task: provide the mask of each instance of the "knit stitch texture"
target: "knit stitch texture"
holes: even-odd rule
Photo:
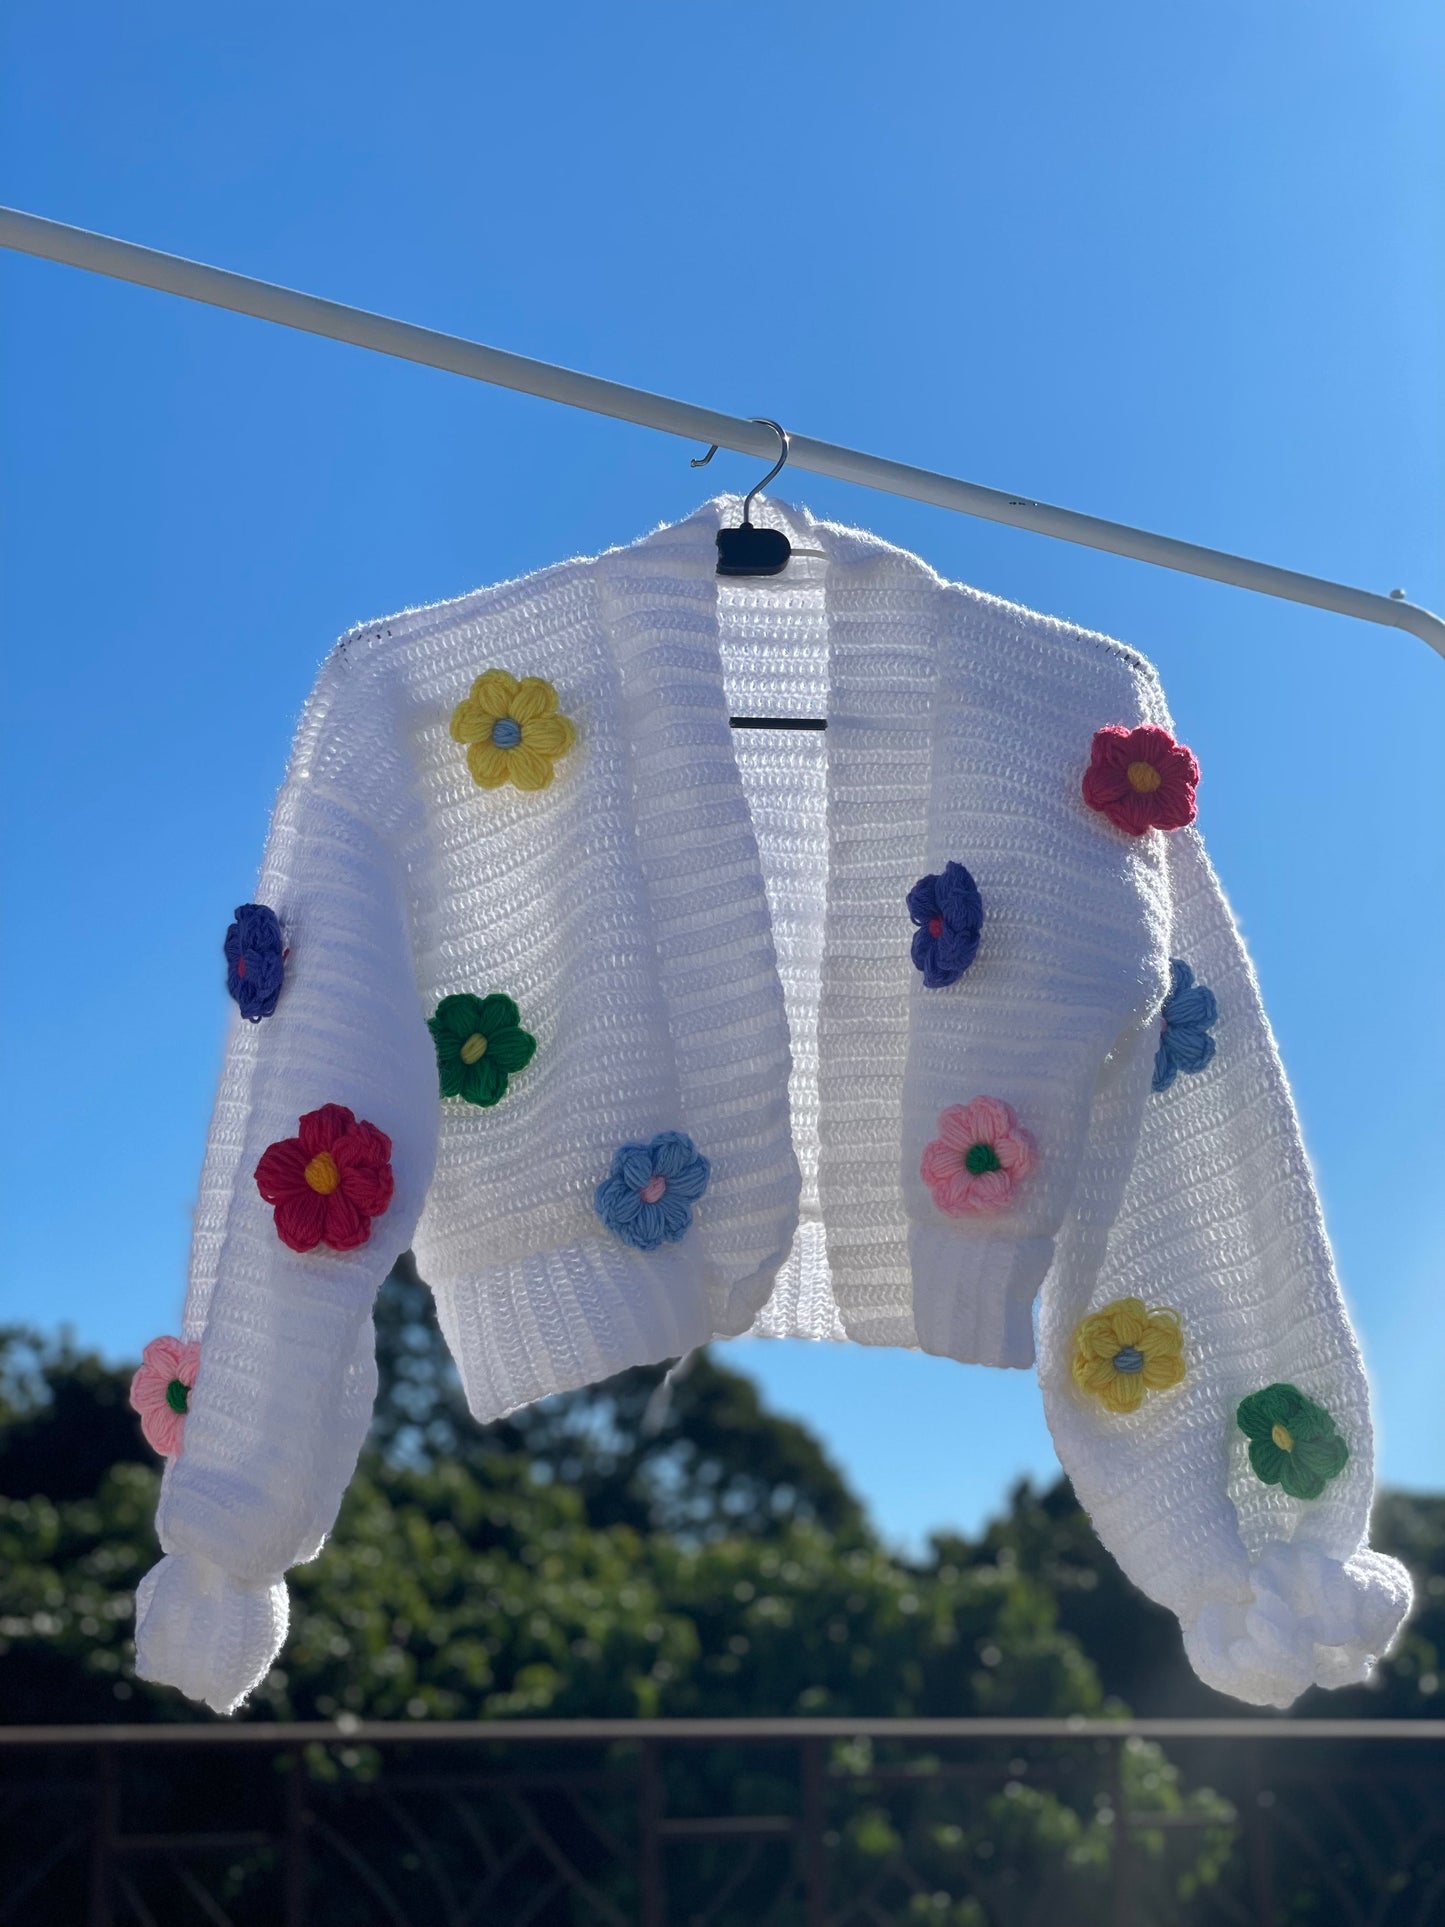
[[[1285,1704],[1308,1684],[1363,1677],[1409,1606],[1404,1572],[1365,1546],[1373,1458],[1366,1382],[1334,1276],[1287,1089],[1241,944],[1193,828],[1119,826],[1081,793],[1098,731],[1171,730],[1154,672],[1121,645],[942,581],[915,557],[794,510],[756,502],[753,519],[811,550],[774,581],[718,580],[714,533],[738,508],[725,500],[628,548],[354,630],[328,658],[302,721],[256,889],[293,946],[284,991],[266,1023],[233,1022],[201,1183],[183,1337],[201,1348],[180,1454],[166,1466],[158,1522],[165,1557],[138,1595],[138,1671],[228,1710],[265,1674],[285,1633],[285,1570],[315,1555],[334,1519],[375,1398],[372,1299],[398,1253],[413,1247],[477,1419],[745,1330],[921,1347],[962,1361],[1031,1366],[1039,1289],[1039,1372],[1060,1456],[1105,1540],[1137,1583],[1178,1612],[1200,1674],[1243,1698]],[[392,1189],[361,1244],[289,1249],[252,1176],[265,1152],[329,1106],[389,1139]],[[1124,1410],[1074,1384],[1075,1335],[1090,1313],[1161,1286],[1178,1318],[1185,1374]],[[1349,1448],[1343,1468],[1310,1503],[1256,1477],[1235,1415],[1243,1398],[1282,1382],[1328,1411]],[[431,1017],[497,995],[519,1010],[536,1050],[496,1103],[443,1099]],[[913,961],[909,888],[965,859],[988,913],[982,943],[954,982],[928,984]],[[1215,1057],[1162,1098],[1149,1093],[1172,957],[1186,957],[1219,1002]],[[942,1210],[923,1166],[942,1119],[984,1095],[1001,1127],[960,1147],[968,1181],[1019,1175],[987,1186],[996,1210]],[[737,713],[829,716],[827,732],[730,731]],[[494,1037],[480,1021],[455,1040],[460,1063],[486,1063]],[[659,1146],[682,1143],[696,1160],[673,1199]]]

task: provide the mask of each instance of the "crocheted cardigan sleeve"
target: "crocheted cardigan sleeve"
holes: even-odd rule
[[[300,727],[288,776],[276,808],[256,894],[309,951],[308,968],[293,954],[276,1012],[259,1025],[233,1020],[211,1131],[194,1231],[185,1336],[205,1342],[187,1419],[184,1453],[167,1467],[157,1521],[164,1557],[140,1585],[137,1602],[137,1671],[227,1712],[263,1678],[287,1630],[286,1568],[315,1556],[333,1522],[367,1430],[377,1387],[371,1311],[379,1284],[410,1239],[431,1178],[437,1130],[436,1067],[414,980],[404,879],[405,849],[417,813],[384,685],[342,645],[326,665]],[[358,1249],[287,1250],[252,1174],[267,1146],[297,1135],[299,1118],[327,1104],[343,1105],[390,1137],[395,1194]]]
[[[1049,1422],[1063,1463],[1101,1538],[1136,1584],[1179,1616],[1191,1664],[1210,1686],[1249,1702],[1287,1706],[1312,1684],[1332,1687],[1363,1680],[1396,1634],[1412,1601],[1406,1569],[1367,1546],[1374,1477],[1369,1388],[1332,1259],[1292,1102],[1247,954],[1196,831],[1167,838],[1172,904],[1171,950],[1215,996],[1214,1053],[1205,1070],[1155,1090],[1156,1024],[1104,1069],[1074,1201],[1040,1299],[1039,1370]],[[1072,1371],[1081,1319],[1128,1295],[1176,1313],[1182,1337],[1183,1381],[1129,1415],[1080,1392]],[[1349,1456],[1315,1496],[1297,1497],[1258,1476],[1237,1416],[1244,1399],[1283,1384],[1329,1416]]]

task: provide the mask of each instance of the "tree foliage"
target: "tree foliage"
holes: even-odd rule
[[[1055,1605],[1057,1627],[1075,1638],[1095,1667],[1104,1693],[1126,1704],[1140,1717],[1238,1717],[1252,1710],[1202,1684],[1188,1664],[1177,1619],[1134,1588],[1099,1542],[1066,1479],[1041,1492],[1025,1481],[1014,1488],[1006,1511],[987,1526],[976,1542],[943,1533],[933,1540],[935,1556],[961,1566],[977,1561],[1014,1570],[1044,1590]],[[1364,1718],[1440,1717],[1445,1714],[1445,1497],[1394,1492],[1379,1497],[1372,1523],[1372,1544],[1402,1560],[1414,1575],[1418,1602],[1400,1640],[1366,1686],[1307,1693],[1291,1711],[1297,1717]]]
[[[0,1330],[0,1496],[17,1500],[42,1496],[58,1502],[93,1497],[110,1467],[121,1463],[154,1464],[154,1457],[140,1435],[138,1419],[127,1401],[132,1370],[109,1368],[96,1354],[79,1349],[67,1333],[51,1342],[28,1330]]]
[[[469,1414],[454,1370],[431,1317],[430,1296],[407,1258],[398,1266],[378,1304],[378,1357],[381,1385],[370,1443],[392,1466],[461,1464],[485,1478],[500,1460],[528,1461],[537,1477],[555,1480],[578,1493],[588,1524],[704,1540],[736,1535],[769,1539],[796,1524],[814,1524],[841,1543],[857,1543],[867,1534],[863,1509],[814,1436],[801,1424],[764,1411],[753,1381],[717,1366],[705,1352],[694,1354],[669,1373],[660,1367],[625,1371],[604,1383],[530,1406],[491,1426],[478,1427]]]
[[[807,1427],[764,1410],[753,1382],[699,1353],[677,1371],[642,1368],[480,1428],[471,1420],[421,1283],[401,1265],[378,1302],[380,1392],[372,1435],[333,1536],[317,1561],[293,1574],[294,1624],[285,1655],[245,1715],[252,1718],[540,1714],[1082,1713],[1117,1704],[1151,1716],[1241,1711],[1199,1683],[1184,1660],[1176,1620],[1136,1591],[1100,1545],[1064,1480],[1041,1492],[1024,1482],[977,1539],[940,1533],[916,1561],[886,1551],[839,1471]],[[0,1336],[0,1703],[8,1719],[194,1718],[195,1708],[131,1678],[131,1592],[156,1555],[152,1523],[157,1472],[126,1399],[130,1375],[74,1345],[15,1330]],[[1445,1705],[1445,1500],[1393,1493],[1377,1508],[1376,1539],[1414,1569],[1421,1599],[1407,1634],[1370,1688],[1306,1698],[1301,1713],[1438,1714]]]
[[[245,1711],[248,1718],[797,1713],[1097,1712],[1104,1703],[1096,1675],[1041,1584],[1004,1564],[937,1557],[912,1563],[885,1552],[846,1483],[807,1428],[764,1410],[753,1382],[700,1354],[669,1378],[661,1368],[634,1371],[481,1429],[470,1420],[422,1287],[404,1271],[383,1292],[378,1322],[381,1385],[374,1431],[332,1537],[318,1559],[292,1573],[293,1626],[284,1655]],[[196,1708],[132,1678],[131,1590],[157,1554],[151,1524],[158,1475],[123,1404],[129,1375],[65,1344],[12,1335],[0,1487],[0,1697],[11,1720],[196,1717]]]
[[[749,1379],[700,1353],[675,1372],[643,1368],[480,1428],[470,1418],[423,1288],[405,1265],[384,1288],[377,1315],[381,1386],[374,1427],[333,1536],[317,1559],[292,1574],[293,1626],[284,1654],[240,1717],[250,1720],[675,1715],[1240,1714],[1199,1684],[1185,1663],[1176,1621],[1138,1594],[1099,1545],[1065,1481],[1040,1492],[1024,1482],[979,1537],[940,1533],[917,1559],[890,1552],[820,1443],[801,1425],[767,1412]],[[207,1719],[202,1709],[133,1678],[133,1588],[158,1554],[152,1525],[159,1474],[126,1401],[130,1374],[63,1340],[0,1333],[0,1720],[21,1723]],[[970,1793],[926,1775],[878,1805],[861,1796],[834,1844],[839,1870],[862,1889],[905,1861],[924,1883],[898,1916],[966,1927],[989,1921],[1093,1917],[1105,1891],[1111,1824],[1099,1762],[1084,1756],[1051,1779]],[[1396,1493],[1380,1501],[1375,1538],[1414,1568],[1422,1601],[1409,1631],[1370,1689],[1306,1698],[1301,1713],[1439,1714],[1445,1633],[1445,1501]],[[1229,1859],[1228,1808],[1205,1788],[1188,1791],[1157,1748],[1131,1744],[1122,1761],[1131,1807],[1206,1822],[1164,1881],[1164,1833],[1134,1835],[1142,1863],[1154,1856],[1160,1913],[1139,1901],[1138,1922],[1171,1920]],[[788,1800],[757,1764],[719,1749],[687,1771],[711,1778],[710,1810]],[[872,1771],[869,1748],[839,1748],[834,1775]],[[928,1912],[919,1894],[974,1896]]]

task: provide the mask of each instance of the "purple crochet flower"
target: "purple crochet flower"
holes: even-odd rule
[[[679,1241],[691,1225],[693,1204],[703,1195],[710,1177],[710,1164],[686,1134],[668,1130],[655,1136],[649,1144],[625,1143],[614,1153],[610,1175],[595,1191],[595,1207],[602,1222],[624,1242],[641,1252],[657,1249],[662,1243]]]
[[[915,926],[911,951],[913,964],[922,972],[925,986],[933,989],[954,984],[972,964],[978,951],[984,915],[981,895],[972,875],[962,864],[949,860],[942,873],[923,876],[908,893],[907,906]]]
[[[270,908],[257,904],[246,904],[236,907],[235,920],[227,930],[223,949],[227,964],[227,989],[248,1021],[257,1022],[274,1012],[282,986],[285,960],[288,954],[278,919]]]

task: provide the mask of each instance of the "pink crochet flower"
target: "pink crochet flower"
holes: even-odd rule
[[[142,1364],[133,1377],[129,1395],[131,1405],[141,1417],[143,1435],[152,1448],[165,1457],[180,1455],[190,1390],[195,1381],[200,1358],[200,1344],[162,1335],[145,1345]]]
[[[1139,837],[1153,827],[1168,832],[1192,824],[1196,815],[1195,791],[1201,774],[1193,753],[1160,727],[1146,724],[1131,730],[1119,725],[1100,727],[1093,739],[1090,765],[1084,775],[1082,789],[1087,806],[1106,815],[1118,829]]]
[[[1019,1184],[1033,1169],[1038,1158],[1035,1143],[1006,1102],[983,1095],[964,1105],[954,1105],[942,1111],[937,1122],[940,1135],[925,1147],[920,1172],[940,1212],[953,1217],[1000,1212],[1009,1205]]]

